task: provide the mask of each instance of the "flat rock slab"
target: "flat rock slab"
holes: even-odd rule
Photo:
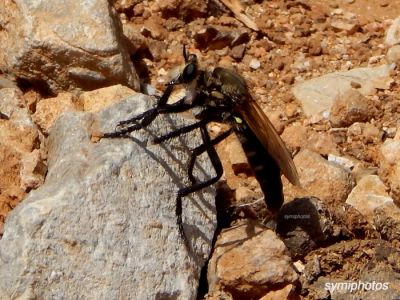
[[[151,99],[138,93],[97,114],[76,112],[65,113],[55,124],[49,135],[48,172],[44,185],[32,192],[10,215],[6,223],[4,235],[0,243],[0,299],[195,299],[201,269],[209,255],[216,223],[213,187],[184,198],[183,219],[184,227],[191,249],[189,254],[181,239],[176,225],[175,200],[178,188],[189,184],[186,172],[189,149],[201,143],[197,131],[159,145],[148,143],[154,133],[168,132],[172,127],[190,123],[177,115],[161,116],[154,121],[148,129],[133,133],[131,138],[121,139],[102,139],[97,144],[90,141],[92,128],[111,132],[117,123],[144,110]],[[213,175],[208,157],[201,155],[195,168],[195,176],[201,180]]]
[[[393,68],[393,65],[382,65],[382,66],[371,68],[358,68],[348,71],[331,73],[296,84],[293,89],[293,93],[297,100],[299,100],[302,106],[303,110],[307,117],[310,117],[317,114],[325,112],[329,112],[333,102],[337,97],[352,88],[352,82],[360,85],[359,92],[365,96],[374,92],[376,88],[383,89],[388,89],[391,81],[390,73]]]

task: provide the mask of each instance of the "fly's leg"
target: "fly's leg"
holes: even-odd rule
[[[206,121],[202,120],[198,122],[192,124],[178,129],[174,131],[168,133],[162,136],[154,138],[153,141],[154,144],[158,144],[163,142],[167,140],[172,138],[177,137],[185,133],[191,132],[192,131],[196,129],[201,127],[201,126],[206,124]]]
[[[205,124],[203,124],[200,128],[204,147],[209,157],[214,168],[216,174],[214,177],[207,180],[203,182],[194,183],[190,186],[182,188],[178,191],[176,202],[176,213],[178,229],[183,240],[187,248],[189,249],[187,237],[186,236],[182,224],[182,198],[194,192],[198,191],[215,183],[222,177],[223,173],[223,169],[222,164],[214,147],[211,140]]]
[[[190,132],[213,121],[220,122],[221,120],[221,116],[224,111],[218,108],[212,107],[208,107],[195,117],[200,120],[199,121],[190,125],[181,128],[159,137],[153,138],[153,143],[158,144],[163,142],[167,140],[181,135],[182,134]],[[173,112],[181,112],[187,110],[196,106],[198,104],[195,103],[191,104],[180,104],[178,108],[183,110],[178,111],[175,107]],[[169,113],[173,108],[167,107]],[[161,113],[168,113],[164,112],[164,108],[161,108]],[[184,99],[177,102],[184,101]],[[203,152],[206,151],[204,147]],[[223,140],[224,138],[220,139]],[[204,138],[203,141],[204,144]]]
[[[185,98],[184,98],[173,104],[168,104],[166,103],[173,89],[173,85],[168,85],[166,90],[162,96],[160,97],[156,107],[148,110],[130,119],[122,121],[118,123],[116,131],[102,134],[102,137],[109,138],[116,138],[125,136],[126,134],[146,127],[160,114],[174,113],[181,112],[185,111],[193,107],[193,104],[189,104],[185,103]]]
[[[155,138],[153,141],[156,144],[161,143],[167,140],[181,135],[182,134],[190,132],[200,127],[204,124],[206,124],[206,120],[203,120],[185,127],[183,127],[160,137]],[[195,162],[198,156],[199,156],[206,151],[207,145],[203,144],[191,150],[193,151],[191,155],[190,160],[188,164],[188,176],[190,180],[193,184],[197,182],[193,175],[193,170]],[[212,146],[216,145],[226,138],[231,134],[233,130],[229,129],[229,130],[224,132],[212,140],[210,142]]]
[[[139,120],[143,119],[142,123],[141,121],[142,128],[148,125],[149,124],[157,117],[158,113],[158,108],[163,106],[166,105],[169,98],[173,90],[174,86],[175,85],[167,85],[167,87],[162,96],[158,98],[158,99],[157,103],[155,107],[141,114],[130,119],[119,122],[120,123],[116,126],[119,127],[125,126],[131,124],[136,124]]]
[[[193,185],[194,184],[196,183],[196,180],[193,175],[193,170],[197,157],[199,156],[206,151],[207,151],[207,148],[205,144],[202,144],[194,149],[190,158],[190,160],[188,164],[188,176]],[[217,136],[217,137],[210,141],[210,143],[213,147],[225,139],[232,133],[233,129],[229,129],[221,134]],[[212,158],[210,157],[210,158],[212,162]]]

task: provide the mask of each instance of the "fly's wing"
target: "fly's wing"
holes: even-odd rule
[[[237,108],[241,115],[241,116],[263,145],[268,152],[277,163],[285,177],[294,185],[300,186],[300,183],[297,170],[291,156],[284,143],[276,131],[273,125],[261,108],[249,94],[247,99],[240,104]]]
[[[259,105],[252,98],[248,92],[247,86],[245,80],[238,74],[235,71],[219,67],[217,67],[209,78],[210,82],[216,79],[223,94],[233,101],[233,106],[254,133],[270,155],[275,160],[283,174],[293,185],[300,186],[297,170],[291,157],[284,143],[268,118],[264,113]],[[212,86],[212,82],[207,84],[208,86]]]

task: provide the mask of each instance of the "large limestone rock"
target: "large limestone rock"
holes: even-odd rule
[[[0,32],[0,68],[17,77],[25,79],[34,84],[39,84],[42,89],[47,89],[54,93],[67,90],[81,89],[90,90],[112,84],[119,83],[138,88],[139,86],[136,73],[129,57],[122,33],[122,27],[117,15],[107,0],[94,0],[86,1],[70,0],[66,1],[26,0],[6,1],[0,7],[0,17],[2,30]]]
[[[216,224],[213,187],[184,198],[183,219],[184,227],[191,249],[189,254],[180,237],[175,218],[175,199],[178,188],[188,185],[185,163],[188,159],[189,149],[200,143],[198,133],[192,133],[159,145],[152,145],[149,141],[155,133],[168,132],[173,126],[188,122],[176,115],[158,117],[148,129],[136,132],[128,139],[102,139],[97,144],[90,141],[90,130],[112,131],[117,122],[144,110],[150,98],[137,94],[114,105],[98,114],[78,112],[67,112],[54,124],[49,135],[48,172],[45,183],[38,189],[30,193],[23,203],[13,210],[7,221],[3,238],[0,242],[0,299],[186,299],[195,299],[200,271],[210,253],[212,240]],[[201,156],[195,168],[195,176],[201,180],[213,174],[208,158]]]

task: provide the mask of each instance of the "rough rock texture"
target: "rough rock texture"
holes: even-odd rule
[[[356,122],[364,122],[368,121],[374,117],[377,112],[375,102],[361,94],[361,93],[354,89],[350,89],[341,94],[339,94],[332,104],[329,118],[333,127],[341,127],[348,126]]]
[[[387,159],[380,156],[381,145],[393,138],[399,130],[400,110],[399,25],[400,1],[340,0],[331,1],[311,0],[272,0],[268,1],[250,0],[237,1],[229,0],[109,0],[115,5],[123,26],[129,53],[143,81],[140,86],[154,94],[155,89],[164,90],[169,72],[183,63],[182,44],[191,53],[195,53],[203,70],[217,66],[233,68],[244,77],[252,95],[277,129],[283,136],[294,156],[305,148],[320,154],[326,161],[341,165],[360,183],[365,176],[378,174],[392,197],[391,184],[400,176],[395,172],[396,162],[386,165],[386,161],[399,161],[395,151],[387,149]],[[367,291],[357,294],[346,291],[328,293],[324,285],[316,286],[324,277],[327,282],[389,281],[380,274],[388,275],[387,268],[395,262],[385,249],[373,260],[377,242],[385,242],[395,249],[400,249],[400,224],[382,209],[374,209],[373,225],[353,207],[343,202],[348,197],[335,199],[333,203],[317,200],[323,206],[309,206],[306,199],[314,199],[314,186],[319,193],[331,181],[321,168],[322,179],[302,193],[287,194],[286,190],[291,189],[290,183],[283,179],[286,203],[282,209],[291,208],[291,216],[282,223],[288,227],[287,236],[280,235],[289,251],[307,266],[295,267],[305,280],[305,284],[296,285],[295,296],[306,299],[397,299],[396,295],[379,292]],[[365,88],[358,78],[346,76],[348,70],[371,69],[384,63],[397,64],[376,86],[367,97],[376,103],[377,115],[346,127],[332,127],[327,108],[322,114],[306,116],[299,101],[293,96],[292,89],[295,84],[339,72],[344,75],[327,89],[327,96],[337,100],[338,88],[359,90]],[[228,140],[217,146],[224,168],[224,176],[218,185],[220,192],[216,203],[221,206],[221,228],[236,226],[242,218],[257,218],[261,221],[267,214],[258,182],[245,170],[247,163],[229,151],[237,148],[227,148]],[[35,112],[37,101],[49,95],[0,69],[0,86],[19,86],[25,94],[23,98],[31,112]],[[11,18],[0,16],[0,42],[3,42],[8,24],[15,24],[19,15],[16,9]],[[102,98],[103,92],[88,94],[90,105],[94,109],[118,97]],[[327,230],[321,243],[317,243],[307,229],[315,230],[319,227]],[[310,215],[308,208],[316,210],[320,217],[314,220],[327,221],[324,226],[301,217]],[[318,102],[326,89],[319,82],[311,87],[318,97],[310,97]],[[253,31],[244,28],[242,16],[254,21],[260,30]],[[234,299],[227,291],[212,292],[215,300]],[[67,0],[56,3],[61,14],[70,7]],[[246,37],[245,29],[251,42],[234,45],[233,41]],[[391,47],[385,43],[386,32],[394,38]],[[0,10],[14,1],[0,1]],[[398,283],[399,267],[394,265],[393,271]],[[283,293],[274,296],[284,300],[284,286],[279,286]],[[88,20],[100,13],[93,8]],[[109,31],[111,23],[103,23],[104,31]],[[0,178],[4,180],[14,174],[10,171]],[[206,284],[201,284],[201,295],[206,293]],[[76,20],[79,12],[67,13]],[[206,28],[221,29],[214,38],[215,31]],[[326,192],[335,195],[337,191],[333,189]],[[1,113],[0,122],[7,120]],[[103,280],[99,284],[106,285],[109,281]],[[63,59],[69,60],[68,52]],[[160,294],[159,299],[168,297]],[[3,77],[12,81],[4,82]],[[81,3],[85,5],[93,0]],[[87,35],[93,41],[97,39]],[[318,177],[318,171],[312,175]]]
[[[104,0],[52,2],[48,1],[16,0],[18,1],[7,1],[0,8],[0,15],[3,19],[0,35],[0,68],[20,78],[25,79],[34,84],[39,84],[41,88],[53,92],[80,89],[84,90],[97,88],[115,83],[122,83],[138,89],[139,87],[134,68],[130,60],[122,35],[122,27],[118,18],[108,1]]]
[[[61,93],[56,96],[58,97],[43,99],[37,103],[35,113],[31,116],[35,122],[45,134],[48,134],[51,128],[63,112],[70,111],[75,111],[79,109],[77,104],[77,100],[75,96],[71,93]]]
[[[96,112],[112,104],[121,100],[122,99],[135,93],[136,92],[126,86],[118,85],[107,87],[99,89],[92,91],[82,93],[79,98],[79,102],[81,105],[84,111],[92,112]]]
[[[312,130],[301,124],[296,123],[291,126],[286,127],[284,131],[281,136],[284,141],[286,145],[292,152],[297,151],[305,148],[323,155],[334,154],[338,154],[338,148],[333,138],[332,134],[325,132],[319,132]]]
[[[32,121],[27,109],[24,105],[23,95],[18,89],[12,88],[4,88],[0,90],[0,112],[8,118],[0,119],[0,237],[2,232],[1,228],[7,213],[20,202],[28,191],[37,187],[43,182],[44,176],[46,169],[43,160],[42,154],[39,149],[40,145],[38,129]]]
[[[1,76],[0,77],[0,89],[3,88],[17,88],[17,87],[16,83],[8,79]]]
[[[288,299],[295,298],[294,294],[295,286],[291,284],[288,284],[287,286],[280,290],[275,291],[271,291],[261,298],[258,300],[271,300]]]
[[[78,99],[73,93],[59,93],[56,97],[43,99],[37,103],[35,112],[32,117],[35,122],[45,134],[48,134],[52,126],[61,115],[63,113],[69,111],[78,111],[97,112],[112,104],[117,102],[126,97],[137,92],[125,86],[117,85],[82,93]]]
[[[260,226],[255,223],[246,223],[230,229],[224,230],[218,238],[214,252],[208,267],[208,279],[210,291],[222,289],[228,291],[236,299],[243,299],[243,297],[250,299],[260,297],[270,291],[282,288],[288,284],[294,284],[297,280],[297,275],[291,265],[291,260],[288,252],[283,242],[279,240],[275,233]]]
[[[392,66],[388,65],[383,65],[375,68],[358,68],[343,72],[336,72],[328,74],[299,83],[294,86],[293,91],[294,95],[301,103],[306,116],[311,116],[320,113],[329,112],[333,102],[337,97],[352,88],[351,83],[353,82],[360,85],[359,92],[364,95],[368,95],[373,92],[375,88],[383,89],[388,88],[391,81],[390,76],[390,71],[392,70]]]
[[[388,46],[392,46],[398,44],[400,44],[400,17],[396,17],[398,18],[394,19],[391,25],[388,29],[386,35],[385,42]]]
[[[387,139],[381,147],[381,163],[380,174],[384,181],[390,187],[391,191],[391,195],[396,204],[400,207],[400,131],[399,129],[396,135],[393,139]]]
[[[309,150],[305,149],[295,156],[294,161],[298,170],[302,187],[304,188],[305,194],[303,195],[307,195],[307,191],[312,191],[314,196],[324,201],[329,202],[343,203],[345,201],[353,186],[354,182],[351,174],[339,165],[328,161],[318,154]]]
[[[194,19],[198,17],[205,16],[207,12],[207,1],[201,0],[191,0],[187,1],[177,0],[167,0],[165,1],[157,1],[157,3],[161,12],[164,17],[168,17],[175,16],[181,19]]]
[[[303,288],[307,288],[309,292],[308,297],[312,299],[321,299],[325,298],[338,299],[398,299],[400,296],[398,275],[399,277],[400,257],[400,252],[389,243],[380,239],[368,240],[356,240],[342,241],[342,242],[323,248],[317,250],[305,258],[305,270],[301,277]],[[346,284],[354,283],[368,284],[367,288],[358,288],[351,290]],[[370,285],[374,284],[381,283],[380,288],[372,289]],[[386,289],[381,288],[383,283],[389,283]],[[335,274],[335,276],[325,276],[326,273]],[[340,285],[333,288],[335,283],[343,283]],[[330,292],[325,288],[330,286]],[[331,284],[327,286],[328,281]]]
[[[283,205],[278,215],[276,231],[290,252],[292,259],[301,259],[309,254],[315,249],[336,243],[341,240],[346,240],[359,237],[366,238],[376,238],[379,236],[371,224],[366,221],[364,216],[351,206],[346,204],[336,204],[328,203],[326,204],[319,199],[314,197],[305,197],[295,199]]]
[[[29,194],[23,203],[13,210],[6,223],[4,236],[0,242],[0,298],[51,299],[195,299],[200,271],[210,252],[213,234],[216,226],[215,209],[213,204],[214,189],[210,188],[184,198],[183,218],[184,228],[192,250],[189,255],[178,233],[175,214],[175,199],[178,188],[188,184],[185,162],[188,158],[188,147],[192,147],[201,142],[193,134],[159,145],[151,145],[152,132],[165,133],[174,124],[182,124],[183,120],[177,116],[172,120],[167,117],[160,117],[147,130],[134,133],[131,139],[103,139],[97,143],[90,142],[90,130],[113,130],[117,122],[144,110],[150,98],[140,95],[128,98],[97,115],[91,113],[73,112],[64,114],[53,127],[49,136],[48,173],[44,185]],[[201,156],[195,169],[195,176],[202,180],[212,174],[209,161]]]
[[[400,221],[400,208],[395,205],[392,198],[391,199],[385,189],[387,189],[383,183],[378,176],[374,175],[367,175],[362,177],[349,195],[346,202],[354,207],[364,215],[367,216],[369,221],[373,224],[373,219],[375,215],[375,209],[379,208],[385,211],[387,216],[390,216]]]
[[[390,48],[389,49],[386,55],[386,60],[390,63],[394,63],[397,65],[399,65],[400,63],[400,44],[396,45],[395,45]]]

